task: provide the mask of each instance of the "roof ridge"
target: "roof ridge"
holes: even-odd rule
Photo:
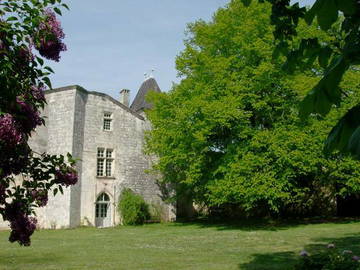
[[[52,93],[70,90],[73,89],[83,92],[87,94],[91,94],[107,98],[108,99],[120,107],[132,114],[138,118],[142,120],[144,120],[144,117],[132,109],[126,106],[119,101],[115,99],[109,95],[105,93],[94,91],[89,91],[82,87],[78,85],[71,85],[69,86],[68,86],[57,88],[46,90],[45,93]]]

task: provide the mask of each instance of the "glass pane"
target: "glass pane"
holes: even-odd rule
[[[106,160],[106,176],[112,176],[112,160]]]
[[[101,209],[100,213],[101,211],[100,215],[103,219],[104,218],[107,216],[107,204],[100,204],[100,209]]]
[[[104,149],[102,148],[98,148],[97,155],[97,157],[104,157]]]
[[[106,130],[111,130],[111,119],[109,119],[105,118],[104,120],[104,124],[103,129]]]
[[[107,149],[106,152],[106,158],[112,158],[112,154],[113,150],[109,149]]]
[[[109,196],[105,193],[102,193],[98,196],[97,201],[98,202],[106,202],[110,201],[110,200]]]
[[[104,174],[104,160],[99,158],[98,157],[97,164],[97,176],[103,176]]]

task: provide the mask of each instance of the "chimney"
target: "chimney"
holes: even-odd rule
[[[131,90],[126,89],[122,89],[120,92],[120,99],[119,101],[124,105],[128,107],[129,107],[130,91]]]

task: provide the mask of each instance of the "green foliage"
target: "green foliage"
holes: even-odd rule
[[[337,194],[344,195],[359,191],[359,164],[336,153],[327,159],[322,152],[323,143],[332,126],[348,108],[360,101],[358,71],[349,71],[341,85],[353,91],[353,98],[346,100],[343,109],[333,110],[325,121],[319,121],[319,117],[312,116],[306,121],[299,120],[297,105],[306,92],[319,78],[320,65],[315,62],[311,64],[313,68],[311,72],[302,73],[297,71],[290,75],[281,69],[283,58],[273,59],[274,42],[272,33],[274,29],[269,22],[270,5],[253,3],[248,9],[239,0],[230,2],[228,7],[219,10],[210,22],[199,21],[189,25],[188,38],[185,42],[185,49],[176,60],[177,68],[183,80],[168,93],[151,93],[148,98],[154,105],[154,109],[147,112],[153,128],[147,137],[147,151],[160,157],[154,169],[161,172],[160,184],[176,189],[178,195],[187,194],[198,203],[211,207],[235,207],[249,215],[261,208],[265,213],[322,214],[319,201],[328,206]],[[301,38],[318,38],[321,42],[333,39],[315,27],[304,24],[299,25],[299,37],[293,41],[301,43]]]
[[[152,222],[160,222],[166,220],[166,218],[164,215],[164,211],[165,211],[161,204],[157,203],[151,203],[149,206],[149,210],[150,218]]]
[[[357,105],[348,111],[348,112],[338,123],[333,129],[330,134],[325,147],[326,151],[330,152],[336,148],[343,152],[349,149],[358,156],[356,157],[360,159],[360,139],[359,141],[360,136],[359,131],[360,133],[360,117],[359,119],[360,111],[360,105]]]
[[[75,169],[75,161],[69,153],[66,157],[33,152],[27,142],[36,128],[44,124],[44,120],[40,114],[46,103],[44,91],[47,87],[52,88],[49,76],[53,72],[51,68],[45,65],[43,57],[50,60],[59,61],[61,52],[67,50],[63,40],[65,36],[62,29],[60,22],[56,17],[55,13],[61,14],[60,9],[69,7],[60,0],[14,0],[10,1],[0,1],[0,141],[0,214],[3,220],[8,221],[11,228],[9,242],[17,242],[21,245],[28,246],[31,242],[30,238],[36,228],[35,208],[46,206],[48,199],[48,194],[62,192],[64,187],[76,184],[77,176]]]
[[[360,257],[355,255],[349,250],[340,250],[336,248],[333,244],[329,244],[327,249],[314,254],[310,255],[305,251],[301,252],[302,259],[295,267],[296,270],[360,270]]]
[[[119,200],[118,210],[122,218],[123,225],[140,225],[150,218],[149,207],[141,196],[136,194],[130,189],[124,189],[121,193]]]
[[[293,72],[296,66],[305,69],[311,69],[306,63],[311,63],[318,59],[321,67],[325,69],[322,79],[315,85],[302,102],[300,115],[307,118],[312,112],[325,116],[334,105],[339,106],[344,96],[340,87],[340,83],[345,73],[354,66],[360,64],[360,2],[356,0],[317,0],[310,9],[300,8],[298,2],[290,6],[290,1],[280,1],[266,0],[272,4],[271,24],[275,25],[274,36],[278,44],[274,52],[274,57],[281,53],[288,58],[284,66],[288,71]],[[338,123],[327,139],[326,150],[330,151],[339,150],[344,153],[349,152],[360,158],[360,148],[356,146],[360,143],[360,135],[357,130],[360,125],[351,115],[359,108],[355,107],[349,112]],[[295,38],[300,31],[302,18],[309,25],[317,25],[313,18],[317,18],[317,23],[324,32],[331,33],[336,32],[333,39],[326,41],[315,38],[303,38],[300,43],[294,42]],[[243,0],[244,4],[250,5],[251,0]],[[352,128],[343,127],[348,126]]]

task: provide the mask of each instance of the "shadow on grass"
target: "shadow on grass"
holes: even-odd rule
[[[238,268],[244,270],[289,270],[293,269],[295,265],[298,261],[300,259],[299,255],[293,252],[277,252],[271,253],[257,254],[253,255],[252,259],[249,263],[239,264]],[[333,243],[340,252],[343,250],[350,250],[356,255],[360,255],[360,233],[339,238],[334,237],[328,238],[316,238],[311,240],[314,242],[304,247],[299,247],[299,250],[304,249],[310,253],[310,254],[326,250],[329,243]]]
[[[242,270],[288,270],[293,268],[296,263],[298,258],[297,258],[296,254],[295,254],[291,252],[279,252],[275,253],[263,254],[258,254],[254,255],[252,261],[248,263],[242,264],[241,264],[237,267]]]
[[[360,233],[356,234],[350,235],[346,237],[336,238],[337,237],[326,238],[317,238],[313,240],[315,243],[310,244],[304,247],[304,249],[312,253],[316,252],[325,248],[326,248],[327,244],[331,243],[335,244],[336,248],[341,251],[342,250],[350,250],[356,255],[360,256]]]
[[[276,220],[272,219],[254,219],[232,220],[227,220],[211,219],[205,218],[207,219],[198,219],[190,221],[178,221],[172,225],[175,226],[196,226],[202,228],[213,228],[219,230],[235,230],[250,231],[263,230],[270,231],[285,230],[287,229],[305,225],[314,224],[330,223],[339,224],[348,224],[353,223],[360,222],[360,218],[336,218],[324,219],[320,218],[302,219],[280,219]]]
[[[41,253],[41,254],[37,253],[36,255],[32,254],[23,254],[25,253],[18,251],[20,252],[12,253],[7,252],[5,257],[2,253],[0,256],[0,269],[2,269],[2,266],[11,266],[11,265],[15,266],[19,264],[20,261],[22,265],[32,265],[37,266],[41,265],[44,266],[50,264],[61,264],[64,259],[64,258],[57,255],[52,252]],[[20,269],[22,268],[18,268],[16,269]]]

